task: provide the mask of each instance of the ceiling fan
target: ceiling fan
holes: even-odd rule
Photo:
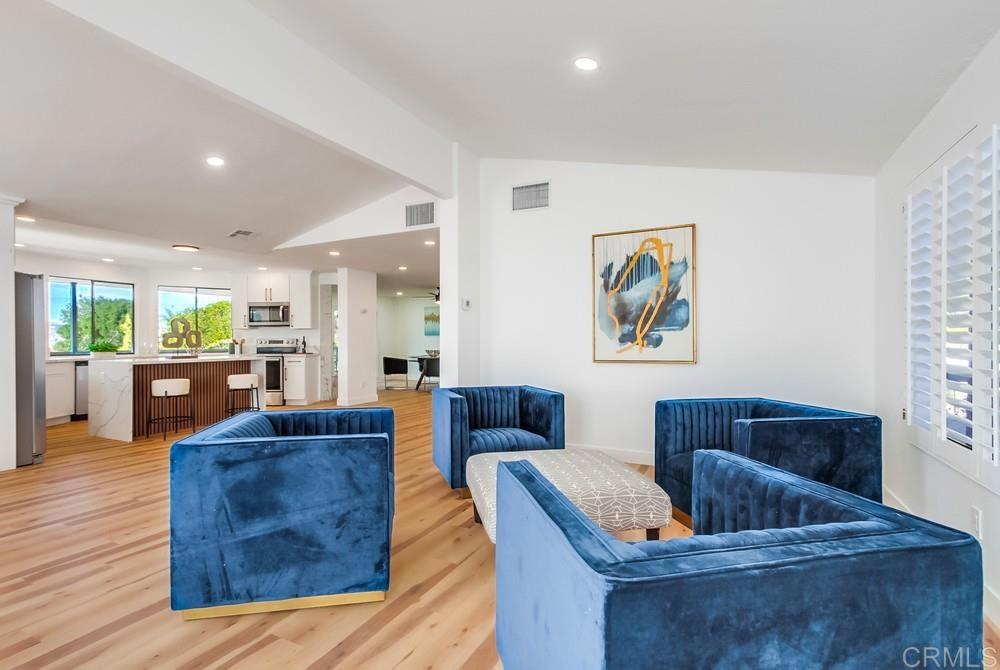
[[[431,292],[427,292],[426,296],[421,295],[419,296],[411,296],[412,298],[419,299],[423,299],[432,298],[436,304],[440,305],[440,287],[435,287],[435,291]]]

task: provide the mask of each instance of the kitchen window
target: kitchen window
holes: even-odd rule
[[[118,345],[118,353],[132,353],[134,349],[134,288],[132,284],[68,278],[50,277],[48,284],[49,300],[48,311],[48,341],[50,354],[55,356],[89,354],[89,345],[96,341],[106,340]]]
[[[172,330],[171,322],[178,318],[186,319],[192,328],[201,332],[203,351],[226,352],[232,339],[231,302],[231,291],[227,289],[192,287],[160,286],[158,292],[159,347],[163,352],[162,336]]]

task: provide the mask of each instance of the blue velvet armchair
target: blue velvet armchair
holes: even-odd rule
[[[633,543],[622,542],[602,531],[526,461],[502,462],[498,475],[498,532],[496,556],[496,634],[499,653],[505,669],[626,670],[740,668],[778,669],[827,668],[854,670],[907,667],[925,651],[963,659],[962,667],[982,667],[982,561],[979,543],[970,536],[897,511],[874,502],[728,452],[706,450],[694,452],[693,537]]]
[[[186,619],[384,599],[388,584],[394,497],[393,461],[394,425],[392,409],[254,412],[236,415],[174,444],[170,452],[170,572],[172,609],[183,611]]]
[[[489,387],[459,387],[434,389],[432,402],[433,422],[433,461],[452,489],[466,487],[465,463],[471,455],[490,452],[502,452],[564,448],[564,396],[560,393],[529,386],[493,386]]]
[[[733,452],[879,502],[882,498],[881,420],[875,416],[760,398],[736,398],[732,399],[674,399],[657,401],[655,405],[655,480],[669,494],[675,508],[690,514],[693,453],[701,449],[717,449]]]

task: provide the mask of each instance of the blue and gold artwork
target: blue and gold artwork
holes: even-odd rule
[[[695,227],[693,223],[679,226],[593,235],[594,362],[695,363],[696,357],[694,289]]]

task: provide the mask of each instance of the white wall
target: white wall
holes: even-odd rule
[[[0,471],[16,468],[16,409],[14,363],[15,362],[14,331],[14,273],[16,266],[14,242],[15,236],[15,206],[21,203],[21,199],[0,194],[0,269],[0,335],[6,343],[6,349],[3,354],[3,362],[0,366],[4,373],[0,382],[0,430]]]
[[[890,501],[919,515],[972,532],[972,506],[983,510],[983,542],[986,586],[986,614],[994,621],[1000,620],[1000,509],[1000,471],[972,452],[950,443],[927,439],[907,427],[900,414],[906,403],[906,320],[905,270],[906,230],[901,208],[919,173],[937,171],[959,151],[990,134],[993,123],[1000,123],[1000,87],[995,86],[1000,73],[1000,38],[995,38],[969,67],[878,173],[876,183],[877,201],[875,250],[877,262],[874,286],[876,305],[875,336],[876,410],[884,419],[884,479]],[[967,139],[938,162],[934,161],[977,124]],[[914,446],[919,439],[925,448]]]
[[[377,401],[377,315],[377,275],[373,272],[348,268],[338,268],[337,293],[339,321],[338,382],[337,405],[348,406]]]
[[[568,444],[599,447],[632,461],[651,463],[653,447],[653,403],[661,397],[759,395],[865,411],[873,408],[873,179],[860,177],[486,159],[482,163],[482,377],[484,383],[533,384],[562,391],[566,396],[566,435]],[[676,224],[697,223],[697,266],[698,364],[694,365],[592,363],[591,234]],[[550,179],[551,208],[512,213],[511,186]]]

